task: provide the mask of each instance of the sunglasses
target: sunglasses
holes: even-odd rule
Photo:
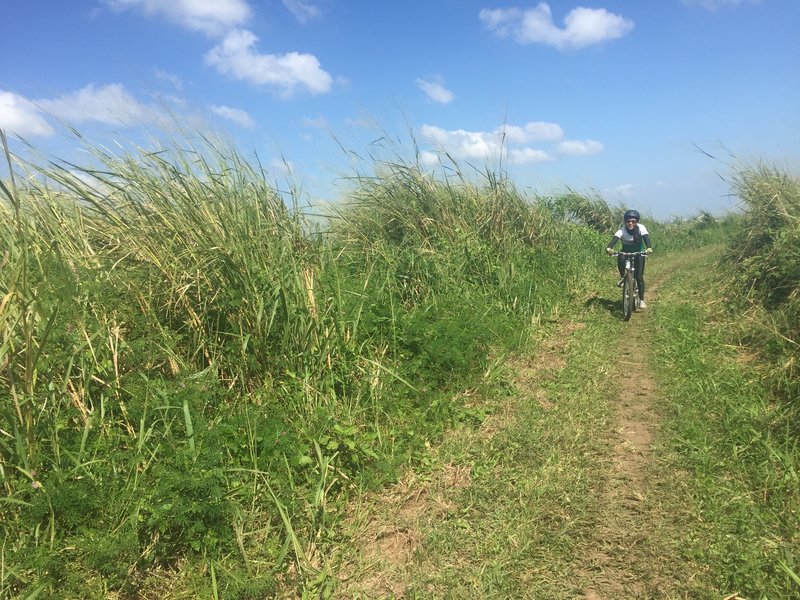
[[[637,220],[635,219],[630,219],[625,222],[627,223],[637,223]]]

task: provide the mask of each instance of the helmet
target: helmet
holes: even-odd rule
[[[638,223],[640,219],[640,214],[638,211],[634,210],[629,210],[624,213],[624,219],[622,220],[627,221],[631,219],[635,219]]]

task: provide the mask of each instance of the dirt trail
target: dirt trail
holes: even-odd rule
[[[582,560],[585,566],[579,567],[580,579],[585,582],[584,597],[590,600],[652,597],[655,589],[664,587],[658,573],[659,566],[652,561],[670,558],[655,556],[648,536],[657,524],[652,521],[653,483],[650,478],[654,431],[658,422],[656,410],[656,384],[648,368],[651,350],[647,330],[648,314],[644,311],[633,314],[614,354],[618,357],[619,400],[616,405],[610,432],[613,454],[606,479],[598,489],[603,514],[599,516],[592,542]],[[658,282],[653,282],[648,289],[647,300],[653,305],[657,303]],[[646,582],[634,571],[646,561],[649,565],[650,576]]]

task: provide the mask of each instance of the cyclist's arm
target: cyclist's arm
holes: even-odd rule
[[[651,242],[649,234],[642,234],[642,239],[644,243],[646,248],[651,248]]]
[[[620,239],[620,237],[616,235],[611,239],[611,240],[607,246],[607,249],[613,249],[613,248]]]

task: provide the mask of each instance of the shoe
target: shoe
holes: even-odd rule
[[[646,309],[647,307],[647,305],[645,301],[644,300],[640,300],[639,304],[639,308],[642,309]]]

